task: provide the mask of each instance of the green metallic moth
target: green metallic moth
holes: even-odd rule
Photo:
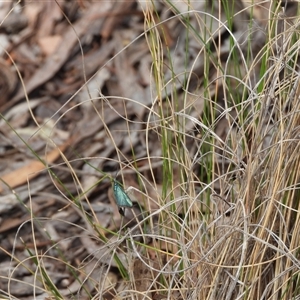
[[[118,206],[120,215],[124,216],[124,212],[123,208],[129,207],[129,208],[133,207],[133,204],[131,200],[127,194],[124,190],[122,186],[115,180],[114,179],[113,190],[115,199]]]

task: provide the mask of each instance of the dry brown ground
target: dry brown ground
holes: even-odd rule
[[[145,32],[145,19],[146,5],[135,1],[24,1],[19,3],[1,2],[0,21],[1,66],[0,71],[0,111],[4,117],[0,122],[0,175],[3,181],[0,186],[0,294],[10,293],[16,299],[42,299],[46,297],[43,284],[29,271],[38,269],[27,251],[40,254],[44,265],[56,287],[67,297],[71,294],[76,295],[82,285],[75,279],[61,257],[72,266],[80,267],[79,278],[84,281],[87,277],[97,283],[104,275],[111,280],[105,284],[103,298],[112,299],[111,284],[119,291],[122,287],[119,273],[105,253],[98,252],[100,243],[92,238],[96,231],[87,220],[86,215],[72,203],[70,195],[75,196],[98,227],[118,231],[122,220],[112,195],[111,181],[107,179],[98,184],[103,175],[98,170],[114,175],[123,167],[124,186],[140,187],[131,165],[127,168],[128,162],[137,161],[136,167],[150,182],[145,188],[150,199],[156,199],[156,194],[151,189],[151,169],[156,179],[156,192],[162,189],[161,160],[161,146],[154,115],[151,109],[160,101],[151,72],[153,62]],[[207,74],[202,43],[191,37],[188,42],[188,60],[185,64],[186,48],[186,28],[167,3],[157,3],[158,21],[169,20],[156,27],[160,30],[164,52],[170,51],[173,62],[172,70],[176,75],[176,80],[172,77],[167,54],[165,54],[165,82],[172,81],[165,93],[170,95],[172,89],[177,89],[179,100],[187,90],[183,87],[184,75],[192,73],[189,89],[190,117],[198,118],[202,113],[204,103],[202,83],[204,75],[212,82],[208,95],[219,104],[220,112],[224,105],[225,89],[217,79],[219,74],[212,61]],[[190,21],[204,38],[206,34],[210,39],[212,56],[228,70],[227,74],[236,75],[227,59],[231,50],[228,32],[216,20],[226,21],[225,11],[207,1],[195,1]],[[247,51],[247,38],[252,34],[252,53],[255,58],[265,41],[269,8],[267,4],[254,7],[254,22],[253,33],[249,32],[249,12],[246,1],[236,1],[235,11],[241,11],[233,19],[234,35],[240,42],[242,53]],[[222,119],[215,127],[215,131],[221,139],[225,139],[228,129],[226,120]],[[137,278],[141,273],[147,280],[147,268],[136,261],[134,271]],[[199,135],[191,118],[184,129],[191,137]],[[138,207],[126,211],[125,223],[141,212]],[[193,139],[189,138],[186,145],[192,156],[198,153]],[[251,81],[255,83],[259,69],[259,63],[250,72]],[[144,209],[149,212],[158,209],[157,201],[153,200]],[[88,282],[85,286],[93,296],[97,294],[95,284]],[[292,3],[285,12],[292,17],[296,7]],[[176,6],[183,12],[187,8],[179,1]],[[215,190],[221,190],[220,183],[216,183]],[[216,18],[210,17],[198,11],[207,12]],[[146,126],[150,114],[153,122]],[[109,270],[102,266],[107,264],[113,265]],[[241,78],[247,72],[241,67]],[[17,264],[21,260],[28,269]],[[160,295],[154,294],[152,299],[159,299]],[[57,242],[60,250],[52,246]],[[141,282],[136,281],[137,291]],[[213,29],[206,29],[208,23]],[[36,154],[45,161],[39,161]],[[152,157],[150,165],[147,157]],[[83,291],[79,298],[84,299]]]

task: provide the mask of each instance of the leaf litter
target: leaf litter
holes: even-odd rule
[[[1,240],[5,241],[0,245],[0,291],[21,299],[49,296],[45,286],[40,283],[33,288],[32,284],[37,282],[35,275],[28,270],[37,271],[38,267],[30,259],[27,250],[60,258],[56,260],[40,256],[47,271],[62,296],[78,295],[82,300],[90,295],[104,299],[116,299],[128,282],[122,281],[112,258],[112,250],[99,239],[95,239],[95,232],[110,237],[110,243],[120,243],[120,248],[130,246],[121,244],[117,236],[110,236],[104,228],[117,232],[122,224],[136,228],[134,234],[138,237],[141,231],[134,220],[143,218],[139,206],[126,210],[124,218],[119,215],[112,194],[111,179],[116,170],[122,169],[122,182],[124,187],[133,186],[138,191],[141,187],[130,162],[135,161],[135,166],[147,179],[143,185],[144,192],[151,199],[140,203],[149,213],[159,209],[157,196],[162,190],[160,183],[162,154],[159,140],[155,132],[159,119],[153,112],[155,94],[151,72],[153,62],[144,30],[144,12],[150,9],[135,1],[45,1],[33,3],[25,0],[23,5],[4,2],[1,9],[1,35],[7,44],[1,58],[0,85],[1,91],[0,108],[2,116],[0,129],[1,193],[0,228]],[[160,35],[165,34],[166,42],[174,59],[173,69],[164,68],[166,83],[176,74],[174,83],[166,86],[166,94],[171,96],[174,86],[180,96],[187,90],[190,115],[184,130],[188,133],[195,129],[195,120],[202,114],[204,99],[198,96],[205,94],[200,85],[206,75],[212,83],[209,97],[218,99],[221,114],[224,107],[223,95],[218,89],[218,74],[212,69],[205,75],[205,53],[199,51],[209,36],[213,51],[225,58],[220,62],[226,68],[230,47],[227,38],[222,43],[217,41],[226,31],[221,24],[227,19],[223,12],[219,21],[216,17],[220,11],[218,5],[214,6],[214,12],[206,10],[205,1],[197,1],[188,9],[203,12],[201,21],[191,14],[191,24],[197,29],[203,41],[202,46],[192,38],[189,42],[189,61],[185,62],[186,51],[185,36],[187,28],[174,15],[173,7],[165,3],[156,3],[161,20],[172,19],[160,25]],[[144,258],[151,268],[138,257],[132,257],[129,263],[124,251],[118,255],[128,269],[136,290],[136,299],[143,299],[144,294],[157,300],[164,297],[151,289],[160,289],[151,283],[151,278],[158,276],[159,265],[150,259],[151,251],[146,251]],[[232,21],[243,25],[234,33],[238,40],[246,30],[247,11],[243,11]],[[228,124],[223,120],[216,129],[218,136],[225,136]],[[79,280],[75,280],[61,257],[76,268]],[[262,41],[261,30],[253,33],[253,48]],[[188,73],[194,73],[188,86],[182,87]],[[155,174],[157,180],[155,192],[151,183],[151,174]],[[143,192],[134,192],[133,201],[137,203]],[[178,8],[182,14],[188,10],[183,1]],[[197,148],[190,143],[191,157],[197,154]],[[101,181],[105,175],[98,171],[106,170],[111,177]],[[265,15],[255,6],[255,16]],[[23,261],[27,268],[17,266],[17,260]],[[259,67],[253,70],[252,78],[257,76]],[[235,7],[238,13],[245,3],[240,1],[241,7]],[[185,299],[176,292],[173,297]],[[174,192],[180,198],[180,188]],[[153,158],[149,166],[148,154]],[[145,126],[150,116],[150,127]],[[145,281],[141,281],[141,274],[145,275]],[[31,133],[24,136],[24,129]],[[151,143],[147,148],[146,137]],[[94,227],[87,219],[93,219]],[[165,248],[171,247],[164,241]],[[71,200],[70,194],[77,196]],[[209,30],[206,24],[212,24]],[[180,214],[180,204],[177,208]]]

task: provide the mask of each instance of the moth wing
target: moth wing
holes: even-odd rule
[[[128,195],[127,195],[125,191],[122,190],[121,193],[122,191],[122,204],[119,206],[132,207],[133,205],[133,204],[131,200]]]
[[[116,184],[114,188],[114,191],[117,204],[120,207],[132,207],[133,205],[132,201],[123,189],[119,184]]]

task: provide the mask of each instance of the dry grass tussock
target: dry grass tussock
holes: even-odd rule
[[[27,119],[21,123],[16,109],[25,92],[20,87],[11,102],[5,103],[1,122],[25,149],[38,158],[34,165],[18,166],[18,156],[8,158],[16,164],[13,172],[4,171],[0,175],[5,184],[0,189],[7,199],[14,196],[13,208],[1,208],[14,222],[0,223],[0,232],[7,241],[1,247],[0,296],[12,299],[25,299],[29,295],[38,299],[146,299],[212,300],[218,299],[300,299],[299,253],[300,229],[299,207],[300,201],[300,127],[299,22],[297,2],[285,1],[241,1],[195,1],[187,5],[182,2],[166,1],[161,3],[126,1],[132,19],[120,19],[125,9],[115,3],[115,11],[100,12],[109,19],[102,23],[93,22],[93,33],[85,39],[81,37],[89,31],[84,18],[101,19],[94,15],[97,3],[88,2],[70,20],[57,3],[56,18],[62,20],[56,38],[69,30],[76,33],[73,44],[68,44],[69,32],[63,40],[72,59],[61,59],[65,47],[60,46],[45,58],[45,63],[26,79],[26,72],[18,73],[24,85],[29,85],[26,94]],[[115,179],[121,184],[133,203],[123,207],[124,216],[119,215],[111,184]],[[88,64],[84,80],[77,61],[86,55],[87,62],[94,57],[105,59],[98,65]],[[61,60],[51,70],[53,76],[40,76],[59,53]],[[35,128],[28,139],[22,139],[19,127]],[[43,151],[31,147],[32,136],[44,143]],[[58,99],[40,98],[47,91]],[[55,76],[60,76],[59,89],[50,87],[56,85]],[[18,70],[17,56],[9,55]],[[101,31],[101,40],[92,38],[95,33]],[[65,89],[74,94],[66,100]],[[31,100],[37,94],[38,102]]]

